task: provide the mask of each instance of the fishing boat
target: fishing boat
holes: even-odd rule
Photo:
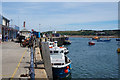
[[[116,41],[120,41],[120,38],[119,38],[117,39],[116,40]]]
[[[112,40],[110,39],[103,40],[105,39],[101,40],[97,40],[97,42],[110,42]]]
[[[64,54],[64,48],[60,47],[57,46],[57,42],[58,41],[54,42],[54,47],[50,47],[49,50],[50,48],[50,57],[52,66],[53,76],[55,79],[58,78],[62,79],[60,78],[66,78],[70,76],[71,72],[71,60],[67,57],[68,56]]]
[[[95,42],[91,41],[87,43],[90,45],[95,45]]]

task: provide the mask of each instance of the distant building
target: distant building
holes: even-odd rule
[[[56,31],[52,31],[53,34],[58,33]]]
[[[29,31],[24,27],[25,28],[20,31],[20,35],[27,37],[26,38],[30,37],[30,31]]]
[[[2,40],[4,41],[8,41],[9,33],[8,28],[9,30],[9,22],[11,21],[6,18],[2,16]]]
[[[17,27],[10,27],[9,24],[10,20],[5,17],[0,15],[0,34],[2,34],[2,41],[7,41],[13,39],[15,39],[17,35],[17,33],[19,30],[18,26],[16,30],[15,28]]]
[[[105,32],[101,31],[99,31],[95,34],[98,35],[105,35]]]

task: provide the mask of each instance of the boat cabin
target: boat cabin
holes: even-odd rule
[[[62,49],[58,47],[52,47],[54,48],[50,48],[50,53],[51,63],[54,65],[61,65],[65,64],[64,50],[65,49]]]
[[[54,42],[50,42],[48,43],[49,47],[53,47],[54,46]]]

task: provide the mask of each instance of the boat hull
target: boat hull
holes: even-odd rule
[[[116,39],[116,41],[120,41],[120,39]]]
[[[97,42],[107,42],[111,41],[111,39],[109,40],[97,40]]]
[[[92,38],[92,40],[99,40],[101,38],[94,39],[96,38]]]
[[[68,51],[63,53],[65,54],[66,55],[70,52]]]
[[[68,43],[68,45],[72,43],[70,41],[66,41],[65,40],[64,45],[67,45]]]
[[[68,78],[70,76],[71,72],[71,63],[63,67],[58,68],[60,67],[52,67],[53,74],[53,78],[56,79]],[[65,69],[69,70],[67,71],[69,72],[65,73]],[[69,66],[69,68],[68,69],[65,67]]]
[[[87,44],[91,45],[95,45],[95,43],[94,42],[90,42]]]

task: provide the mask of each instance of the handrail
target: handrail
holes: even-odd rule
[[[34,56],[33,51],[33,47],[31,47],[31,54],[30,67],[30,76],[31,80],[35,80],[35,76],[34,67]]]

